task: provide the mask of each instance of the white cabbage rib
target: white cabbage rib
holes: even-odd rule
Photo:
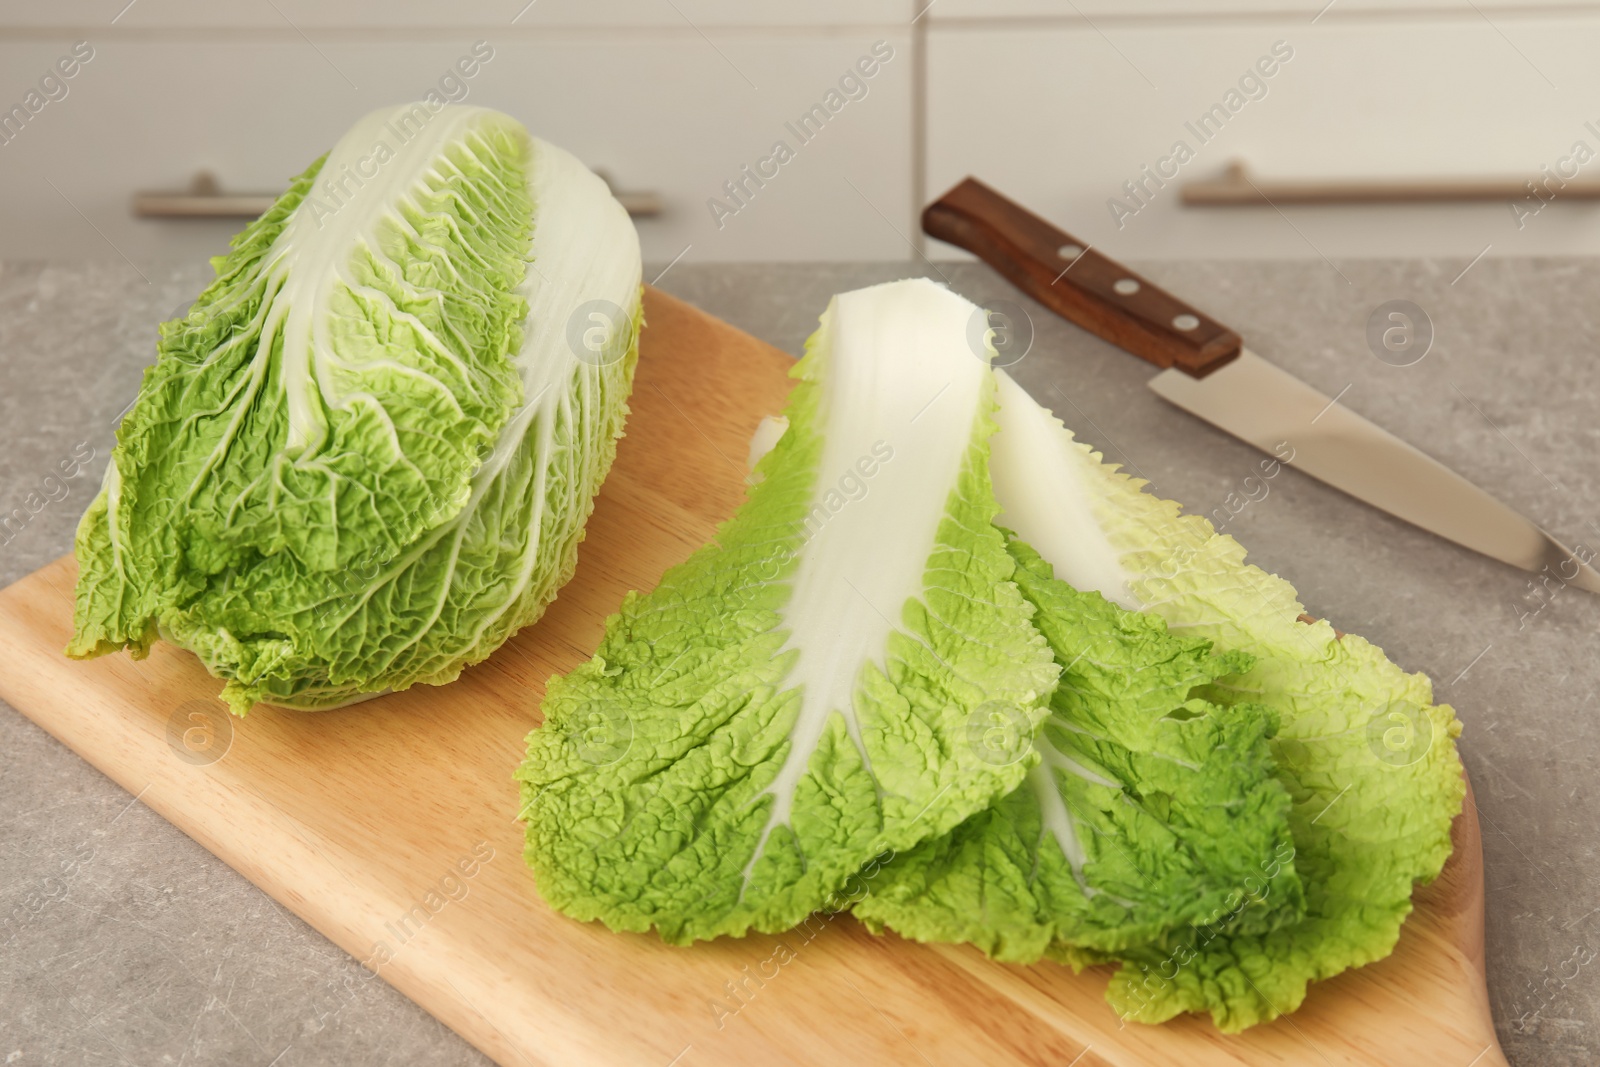
[[[1129,574],[1093,512],[1093,498],[1086,485],[1080,455],[1058,419],[1040,406],[1004,370],[996,370],[998,399],[997,430],[992,439],[991,475],[1001,512],[999,521],[1053,565],[1056,576],[1081,591],[1095,590],[1125,608],[1137,610],[1139,605],[1129,588]]]
[[[316,450],[328,428],[316,401],[340,407],[354,398],[340,396],[329,378],[330,365],[339,361],[328,334],[327,309],[334,287],[358,288],[344,272],[349,248],[361,244],[376,257],[384,258],[373,230],[381,218],[400,219],[393,206],[427,178],[444,146],[464,140],[466,131],[494,113],[475,109],[445,109],[396,151],[395,158],[377,167],[377,174],[331,215],[312,209],[316,199],[303,203],[279,238],[271,274],[277,290],[261,348],[266,354],[275,328],[282,328],[284,385],[287,393],[289,432],[286,448],[290,454]],[[326,180],[335,180],[369,154],[387,125],[405,109],[398,108],[371,112],[342,137],[322,168]],[[437,353],[454,362],[450,348],[422,330]],[[454,397],[451,391],[438,382],[440,393]],[[379,294],[364,290],[369,299]]]
[[[997,368],[997,430],[990,439],[991,455],[990,472],[996,498],[1002,509],[998,521],[1036,549],[1055,568],[1056,576],[1081,590],[1095,590],[1121,606],[1135,610],[1140,606],[1129,586],[1130,574],[1094,513],[1097,502],[1086,481],[1082,457],[1060,420],[1032,399],[1012,378]],[[769,416],[761,422],[750,443],[749,464],[752,469],[775,445],[787,428],[787,421]],[[1049,485],[1049,492],[1037,491],[1040,485]]]
[[[812,496],[813,507],[826,508],[825,498],[886,444],[898,458],[878,465],[859,499],[850,500],[814,529],[799,551],[791,598],[779,613],[788,636],[783,649],[800,651],[784,683],[801,689],[800,707],[786,760],[765,793],[775,798],[760,844],[780,825],[788,825],[797,789],[831,715],[840,714],[863,760],[868,760],[853,699],[866,663],[883,667],[889,635],[906,600],[922,595],[925,569],[972,438],[974,422],[986,384],[987,365],[964,341],[973,305],[931,281],[917,280],[876,286],[837,296],[821,320],[822,348],[827,358],[820,415],[824,445]],[[745,877],[762,853],[758,845]]]
[[[472,648],[491,625],[524,596],[532,579],[551,504],[549,485],[556,432],[563,426],[582,436],[579,460],[589,456],[602,443],[593,439],[601,429],[593,420],[579,420],[571,408],[574,393],[581,394],[583,410],[595,410],[605,368],[578,358],[569,341],[568,321],[583,305],[603,300],[623,319],[610,324],[619,331],[630,330],[639,305],[642,266],[636,232],[627,213],[602,180],[567,151],[535,137],[529,185],[536,213],[529,270],[519,291],[529,305],[522,346],[514,361],[523,385],[524,401],[502,429],[495,449],[473,477],[470,501],[450,524],[449,536],[457,537],[476,512],[494,481],[504,473],[524,438],[536,433],[536,486],[530,496],[534,511],[526,517],[529,535],[500,610],[484,615],[473,634],[455,637],[462,648]],[[588,518],[590,499],[560,500],[561,528],[552,532],[559,542],[575,537]],[[592,494],[597,486],[580,477],[567,480],[569,494]],[[538,271],[540,262],[562,266],[553,279]]]
[[[1123,789],[1122,784],[1095,772],[1069,757],[1056,748],[1045,732],[1035,739],[1033,748],[1041,754],[1041,761],[1028,770],[1028,785],[1039,806],[1043,827],[1055,839],[1068,863],[1072,874],[1085,896],[1092,898],[1102,891],[1089,884],[1084,876],[1087,854],[1079,838],[1076,821],[1055,778],[1058,772],[1074,775],[1093,784],[1116,790]],[[1057,717],[1050,721],[1057,726],[1065,725],[1065,720]]]

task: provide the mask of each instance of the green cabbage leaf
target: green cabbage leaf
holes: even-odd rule
[[[635,932],[653,928],[670,943],[789,928],[820,908],[838,906],[840,889],[884,855],[946,832],[1019,785],[1038,756],[1030,749],[1059,671],[1013,578],[1016,566],[998,529],[987,466],[994,383],[986,360],[965,343],[973,305],[930,282],[916,279],[836,296],[794,370],[787,431],[758,466],[751,495],[710,544],[667,573],[649,594],[629,593],[591,661],[550,682],[519,773],[530,863],[544,899],[573,917]]]
[[[1237,1031],[1297,1009],[1310,983],[1374,961],[1392,952],[1416,885],[1436,878],[1451,850],[1450,830],[1466,789],[1454,741],[1461,728],[1449,705],[1435,704],[1427,677],[1403,672],[1380,649],[1354,634],[1337,635],[1327,621],[1303,622],[1304,610],[1290,584],[1245,562],[1244,548],[1174,502],[1157,498],[1079,441],[1010,378],[998,371],[1000,403],[991,467],[1003,521],[1053,565],[1058,577],[1165,621],[1170,631],[1209,641],[1221,654],[1245,653],[1252,666],[1198,688],[1200,697],[1221,706],[1263,705],[1278,721],[1269,743],[1278,779],[1289,795],[1294,870],[1304,889],[1305,913],[1299,921],[1262,931],[1203,924],[1181,927],[1140,947],[1101,953],[1062,943],[1051,953],[1074,963],[1122,960],[1107,993],[1112,1005],[1127,1018],[1155,1023],[1184,1012],[1208,1012],[1223,1031]]]
[[[853,912],[869,926],[920,940],[971,942],[1005,962],[1035,962],[1063,945],[1108,952],[1136,948],[1173,931],[1201,926],[1264,932],[1300,918],[1305,908],[1288,827],[1289,797],[1275,777],[1269,742],[1276,722],[1259,703],[1217,704],[1194,695],[1202,687],[1249,670],[1253,661],[1246,653],[1212,654],[1209,640],[1173,634],[1159,617],[1127,611],[1094,592],[1081,592],[1053,576],[1052,569],[1029,545],[1011,540],[1018,585],[1038,610],[1033,622],[1046,636],[1063,673],[1036,745],[1040,757],[1023,786],[943,837],[927,841],[885,865]]]

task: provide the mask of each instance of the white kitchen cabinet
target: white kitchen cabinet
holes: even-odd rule
[[[692,30],[697,26],[825,26],[905,23],[905,0],[814,0],[801,4],[728,0],[341,0],[116,0],[54,0],[46,5],[35,0],[0,0],[0,28],[73,26],[94,29],[112,24],[124,29],[240,29],[347,28],[374,34],[424,27],[488,31],[542,27],[649,27]]]
[[[1410,18],[1416,15],[1469,17],[1475,21],[1529,11],[1576,11],[1596,9],[1594,0],[1377,0],[1205,0],[1199,4],[1191,0],[940,0],[927,12],[930,21],[948,23],[964,20],[1044,19],[1081,22],[1089,19],[1100,25],[1159,17],[1166,20],[1269,19],[1284,26],[1350,17],[1391,16]]]
[[[68,0],[52,5],[0,0],[0,115],[18,101],[74,40],[89,39],[96,58],[9,144],[0,132],[0,257],[179,259],[217,252],[239,223],[134,220],[128,206],[134,191],[182,188],[204,168],[232,191],[275,191],[367,109],[423,95],[477,39],[489,41],[497,57],[467,87],[469,101],[503,108],[612,175],[620,188],[659,193],[665,212],[638,222],[647,258],[789,260],[914,259],[918,204],[972,173],[1115,255],[1131,257],[1433,255],[1459,257],[1600,252],[1600,201],[1562,198],[1519,220],[1508,202],[1219,208],[1181,207],[1178,188],[1242,160],[1263,179],[1541,179],[1582,141],[1596,154],[1579,176],[1600,182],[1600,3],[1571,0],[1336,0],[1172,0],[830,0],[799,6],[724,0],[469,0],[459,3],[300,0]],[[881,38],[895,57],[804,146],[790,129]],[[1295,55],[1204,142],[1186,127],[1217,104],[1280,39]],[[782,139],[795,157],[759,188],[739,172],[767,158]],[[1182,138],[1194,154],[1161,187],[1146,177]],[[725,195],[730,179],[754,191],[744,206]],[[1139,200],[1128,200],[1125,181],[1144,185]]]
[[[361,115],[375,107],[423,96],[478,39],[492,39],[493,57],[466,86],[466,102],[500,108],[522,119],[535,133],[606,169],[620,188],[655,190],[665,202],[661,216],[638,220],[647,260],[667,262],[688,247],[685,259],[886,259],[906,256],[915,213],[911,198],[911,55],[907,34],[887,38],[893,57],[803,145],[790,127],[826,96],[884,34],[871,29],[675,34],[560,31],[501,40],[465,30],[395,41],[326,36],[258,41],[235,35],[171,39],[100,39],[63,99],[47,104],[0,153],[0,198],[7,205],[0,257],[175,259],[217,253],[241,223],[134,219],[129,199],[136,190],[183,188],[196,170],[211,170],[229,191],[279,190]],[[70,47],[66,36],[0,42],[5,107]],[[718,221],[706,204],[713,196],[733,207],[722,186],[767,156],[781,139],[794,153],[761,188],[744,178],[746,204]]]
[[[1556,200],[1519,224],[1509,202],[1416,205],[1195,208],[1178,203],[1181,183],[1218,174],[1234,159],[1246,161],[1255,174],[1276,179],[1494,177],[1541,180],[1541,165],[1557,166],[1581,140],[1597,155],[1578,174],[1600,180],[1600,69],[1592,61],[1600,41],[1600,13],[1542,14],[1489,22],[1422,15],[1307,21],[1260,19],[1172,25],[1157,18],[1103,26],[997,22],[980,26],[935,24],[928,32],[926,193],[930,199],[971,173],[1073,232],[1119,257],[1477,255],[1600,253],[1600,201]],[[1294,53],[1264,84],[1266,93],[1196,135],[1194,126],[1278,40]],[[1144,177],[1142,167],[1160,167],[1180,140],[1194,153],[1162,187]],[[1126,194],[1129,181],[1144,183],[1139,200]],[[1114,211],[1114,198],[1137,212]]]

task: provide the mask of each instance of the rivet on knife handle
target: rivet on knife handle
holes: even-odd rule
[[[969,176],[924,210],[922,227],[930,235],[973,252],[1033,298],[1088,331],[1160,367],[1176,367],[1199,379],[1237,357],[1242,341],[1236,333]]]

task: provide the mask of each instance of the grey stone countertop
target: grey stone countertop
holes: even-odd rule
[[[12,709],[0,704],[0,1063],[21,1064],[369,1065],[487,1063],[463,1041],[384,983],[350,982],[356,962]],[[1291,471],[1227,522],[1257,564],[1291,578],[1311,611],[1376,642],[1405,668],[1427,671],[1466,727],[1459,746],[1476,788],[1486,854],[1489,993],[1500,1036],[1513,1064],[1543,1067],[1600,1063],[1600,851],[1598,598],[1574,589],[1532,600],[1529,576],[1438,540]],[[1466,262],[1171,262],[1146,265],[1148,276],[1240,331],[1255,350],[1431,453],[1568,541],[1600,548],[1600,260],[1489,260],[1458,276]],[[44,501],[17,533],[0,533],[0,584],[8,584],[70,549],[75,521],[97,487],[119,417],[152,355],[156,323],[186,305],[207,278],[203,266],[134,269],[117,264],[0,264],[0,515]],[[1086,439],[1192,510],[1212,515],[1254,470],[1254,451],[1163,403],[1143,386],[1152,369],[1043,311],[979,264],[674,265],[660,286],[791,352],[797,352],[832,292],[912,274],[944,273],[955,289],[987,306],[1006,298],[1026,308],[1036,336],[1012,374]],[[1436,338],[1421,362],[1400,368],[1376,359],[1366,344],[1367,319],[1380,303],[1411,299],[1429,314]]]

